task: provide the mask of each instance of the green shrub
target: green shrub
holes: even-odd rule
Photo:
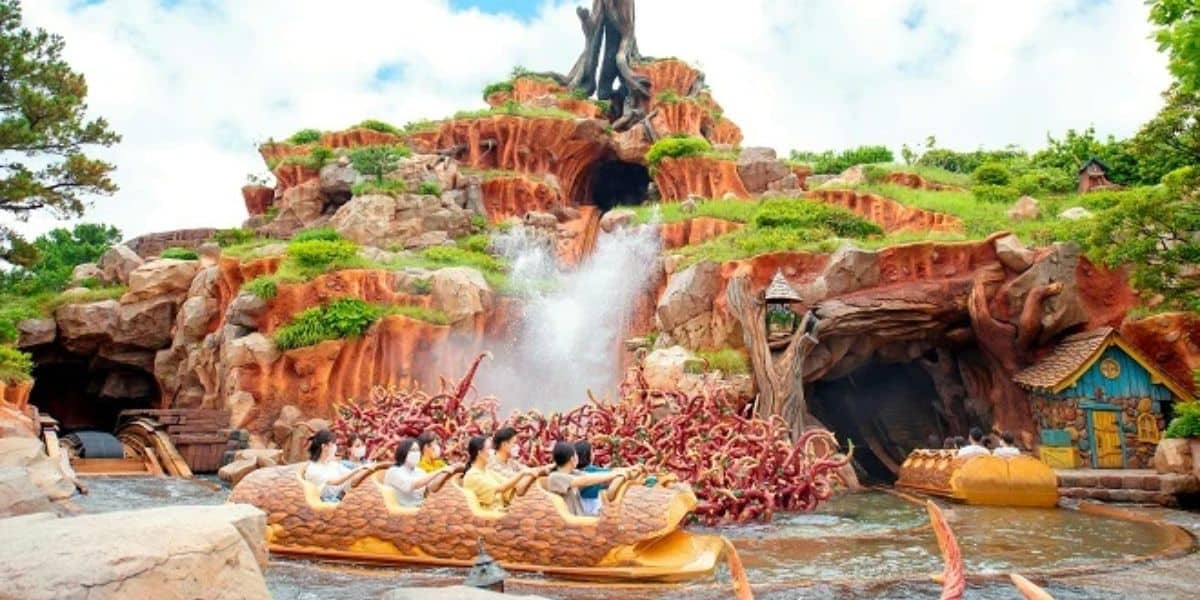
[[[382,181],[364,181],[353,184],[351,190],[352,196],[379,195],[398,196],[407,192],[407,185],[404,180],[392,179],[385,179]]]
[[[166,259],[187,260],[197,260],[199,257],[197,253],[190,249],[175,247],[171,247],[163,250],[160,254],[160,258]]]
[[[971,174],[981,165],[988,162],[997,162],[1008,165],[1017,162],[1028,162],[1028,154],[1016,147],[1009,147],[1001,150],[978,150],[970,152],[960,152],[948,149],[936,148],[927,150],[916,162],[917,166],[941,168],[952,173]]]
[[[1077,184],[1077,180],[1069,174],[1052,169],[1033,169],[1013,178],[1011,183],[1022,195],[1031,195],[1047,193],[1061,194],[1075,191]]]
[[[421,256],[434,264],[448,266],[464,266],[473,267],[486,272],[497,273],[503,271],[503,264],[497,259],[487,254],[456,247],[444,246],[433,246],[422,250]]]
[[[359,128],[363,128],[383,133],[387,133],[397,135],[401,135],[401,131],[396,127],[384,121],[375,119],[366,119],[354,127]]]
[[[432,293],[432,278],[427,278],[425,279],[417,279],[413,280],[409,287],[411,292],[412,293],[418,295],[428,295]]]
[[[512,92],[514,89],[514,84],[510,79],[505,81],[494,82],[485,86],[482,95],[484,100],[486,101],[488,97],[495,93],[502,92]]]
[[[705,139],[700,137],[680,136],[672,136],[658,140],[648,151],[646,155],[647,163],[652,169],[656,167],[662,159],[667,157],[678,158],[697,155],[702,155],[713,150],[711,144]]]
[[[289,137],[288,140],[290,143],[298,145],[311,143],[320,140],[322,132],[316,129],[309,128],[298,131]]]
[[[877,165],[868,165],[863,168],[864,175],[868,183],[876,184],[884,182],[891,173],[890,169]]]
[[[271,300],[277,295],[278,289],[278,282],[273,276],[263,275],[243,284],[242,290],[250,293],[265,300]]]
[[[78,282],[79,287],[82,287],[88,289],[98,289],[103,287],[103,282],[95,277],[89,277],[85,278]]]
[[[874,146],[862,146],[836,153],[831,150],[817,153],[804,151],[793,150],[790,155],[790,162],[811,165],[815,174],[824,174],[839,173],[850,167],[861,164],[884,163],[894,162],[894,157],[891,151],[886,146],[876,145]]]
[[[733,374],[745,374],[750,372],[750,366],[747,357],[744,352],[731,348],[725,348],[718,350],[702,350],[695,352],[698,356],[706,361],[708,370],[713,371],[720,371],[728,375]]]
[[[884,233],[879,226],[846,209],[837,206],[811,201],[792,199],[771,199],[763,202],[752,220],[753,226],[761,228],[809,229],[818,228],[825,229],[840,237],[861,238]]]
[[[278,215],[280,210],[278,206],[272,206],[267,208],[262,217],[264,224],[268,224],[272,222]]]
[[[412,151],[407,146],[401,145],[390,146],[380,145],[360,147],[351,151],[349,157],[355,169],[363,174],[374,178],[377,183],[381,183],[384,179],[384,175],[397,167],[400,160],[411,155]]]
[[[488,227],[488,223],[487,218],[481,215],[475,214],[470,217],[470,219],[472,230],[477,231],[485,231]]]
[[[491,241],[490,236],[486,234],[474,234],[457,240],[456,245],[462,249],[477,253],[486,253]]]
[[[292,321],[276,330],[274,337],[277,346],[284,351],[313,345],[327,340],[360,337],[374,323],[386,313],[386,308],[374,306],[356,298],[342,298],[324,305],[306,310],[296,315]]]
[[[14,343],[18,340],[20,333],[16,326],[22,320],[40,317],[41,313],[29,303],[27,298],[0,298],[0,344],[7,343]]]
[[[421,195],[440,196],[442,192],[441,186],[436,181],[423,181],[418,188],[418,193]]]
[[[450,322],[449,316],[443,311],[436,309],[428,308],[421,306],[402,305],[398,306],[389,307],[386,314],[396,314],[437,325],[448,325]],[[428,280],[423,280],[428,283],[430,291],[432,284]]]
[[[668,89],[658,94],[656,98],[657,102],[667,104],[671,104],[678,103],[681,99],[680,95],[673,89]]]
[[[291,239],[292,242],[301,242],[314,240],[335,241],[344,239],[336,230],[330,227],[326,227],[302,231],[295,234]]]
[[[246,243],[255,238],[255,232],[249,229],[241,228],[219,229],[214,235],[214,241],[223,248]]]
[[[303,269],[328,269],[338,263],[355,257],[357,252],[357,245],[344,240],[332,240],[312,239],[314,240],[293,241],[289,243],[287,251],[288,257]]]
[[[712,260],[718,262],[740,259],[770,253],[790,251],[809,251],[830,252],[837,248],[833,232],[820,228],[809,229],[759,228],[748,227],[742,230],[719,236],[698,245],[686,246],[672,252],[684,257],[681,268],[702,260]]]
[[[1200,438],[1200,402],[1177,403],[1174,408],[1176,415],[1169,424],[1165,433],[1166,438]]]
[[[33,367],[32,359],[29,355],[11,346],[0,345],[0,382],[9,382],[22,381],[30,379]]]
[[[328,147],[319,145],[312,148],[309,153],[309,166],[315,170],[318,170],[334,158],[334,151]]]
[[[972,174],[972,181],[977,185],[983,185],[1004,186],[1009,184],[1012,179],[1012,174],[1008,167],[1001,163],[997,162],[989,162],[983,164],[976,168]]]
[[[983,184],[972,187],[972,195],[977,201],[985,203],[995,203],[999,204],[1010,203],[1019,198],[1020,193],[1016,188],[1005,185],[996,185]]]

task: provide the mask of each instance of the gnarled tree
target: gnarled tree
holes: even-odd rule
[[[649,83],[634,73],[632,66],[640,59],[635,32],[635,0],[593,0],[592,10],[580,6],[577,10],[585,38],[584,49],[565,79],[567,87],[589,97],[594,94],[602,100],[618,99],[613,104],[621,107],[621,117],[613,126],[619,130],[624,129],[637,120],[638,107],[642,101],[649,98]],[[620,84],[614,89],[615,82]]]

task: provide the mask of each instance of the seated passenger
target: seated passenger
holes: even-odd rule
[[[590,515],[595,515],[599,514],[601,507],[600,493],[608,487],[607,483],[586,486],[578,491],[585,514]],[[584,474],[599,473],[606,473],[612,470],[598,466],[592,463],[592,447],[587,440],[576,442],[575,449],[578,461],[578,470]]]
[[[580,516],[587,516],[582,503],[579,490],[586,487],[599,484],[606,484],[625,473],[621,471],[611,471],[607,473],[596,473],[581,475],[575,473],[578,464],[578,460],[574,445],[567,442],[560,441],[555,444],[552,452],[555,468],[548,476],[547,485],[548,490],[563,497],[571,513]]]
[[[419,435],[416,439],[421,455],[418,467],[423,471],[427,473],[435,472],[447,466],[447,462],[441,457],[441,448],[440,441],[434,433],[427,431]]]
[[[314,434],[309,440],[309,461],[304,471],[305,480],[317,486],[322,500],[329,502],[337,502],[349,486],[356,485],[371,472],[370,466],[365,465],[349,469],[336,459],[337,447],[333,434],[326,428]]]
[[[396,490],[397,499],[400,505],[410,507],[417,507],[422,503],[427,486],[438,476],[449,472],[451,468],[447,466],[431,473],[427,473],[418,468],[421,457],[417,441],[411,438],[403,438],[397,447],[395,454],[396,465],[388,469],[383,482]]]
[[[984,435],[982,431],[979,427],[973,427],[969,432],[969,443],[958,450],[956,454],[956,458],[966,458],[991,454],[982,444]]]
[[[1015,446],[1015,437],[1010,431],[1004,431],[1000,437],[1001,445],[992,451],[993,455],[1000,457],[1014,457],[1021,455],[1020,449]]]
[[[349,469],[368,464],[366,460],[366,446],[365,437],[357,433],[352,433],[347,440],[347,458],[342,460],[343,465]]]
[[[512,477],[506,477],[486,467],[493,451],[491,444],[493,439],[482,436],[475,436],[468,441],[468,457],[466,471],[463,480],[463,487],[474,494],[481,507],[487,510],[502,510],[511,500],[515,487],[524,480],[536,477],[537,472],[531,469],[527,469]]]
[[[519,449],[515,439],[517,433],[513,427],[503,427],[495,432],[492,438],[492,445],[495,451],[488,463],[487,468],[506,477],[510,477],[519,473],[527,467],[518,461]]]

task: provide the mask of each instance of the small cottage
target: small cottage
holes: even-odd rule
[[[1156,446],[1171,415],[1173,403],[1193,400],[1192,394],[1121,338],[1113,328],[1101,328],[1067,337],[1048,355],[1014,376],[1014,381],[1030,392],[1033,417],[1040,430],[1042,460],[1057,468],[1151,468]]]
[[[1085,194],[1092,191],[1104,189],[1116,189],[1121,187],[1108,180],[1107,176],[1110,170],[1108,166],[1097,158],[1092,157],[1079,168],[1078,173],[1079,182],[1078,185],[1078,193]]]

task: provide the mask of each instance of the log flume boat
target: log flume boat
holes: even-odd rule
[[[917,449],[912,451],[900,468],[896,485],[900,489],[934,495],[973,505],[1028,507],[1055,507],[1058,501],[1057,477],[1052,469],[1037,459],[1025,455],[1008,458],[985,455],[966,458],[957,458],[955,450]]]
[[[382,483],[383,473],[375,473],[347,492],[340,503],[322,502],[316,486],[302,479],[303,464],[257,470],[244,478],[232,491],[229,502],[252,504],[267,513],[269,551],[282,555],[371,563],[471,567],[478,551],[478,539],[507,570],[538,572],[580,580],[665,582],[685,580],[710,574],[724,554],[725,542],[721,536],[688,534],[681,526],[698,501],[687,484],[649,487],[632,481],[621,484],[597,517],[571,515],[563,499],[537,484],[531,485],[503,511],[484,510],[456,476],[429,494],[420,508],[399,505],[393,489]]]

